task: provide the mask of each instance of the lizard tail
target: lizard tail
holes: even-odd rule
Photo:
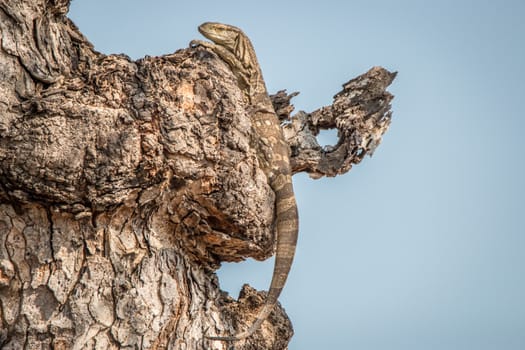
[[[292,264],[295,253],[298,234],[298,212],[290,174],[280,174],[271,182],[271,186],[275,192],[276,200],[276,215],[277,241],[276,254],[271,284],[266,300],[255,321],[246,331],[239,333],[234,336],[214,337],[206,337],[212,340],[235,341],[244,339],[252,335],[260,326],[273,310],[277,302],[279,296],[284,286]]]

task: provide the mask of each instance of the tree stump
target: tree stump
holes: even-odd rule
[[[250,256],[260,260],[271,257],[274,247],[274,195],[258,163],[253,142],[249,110],[229,66],[204,48],[186,48],[161,57],[148,57],[135,61],[123,55],[99,54],[66,16],[70,0],[0,0],[0,327],[0,349],[227,349],[229,344],[204,339],[203,334],[232,334],[241,326],[251,323],[266,295],[245,285],[238,301],[220,292],[215,273],[222,261],[240,261]],[[392,95],[385,91],[396,75],[377,67],[345,84],[332,105],[310,113],[300,112],[292,117],[291,94],[281,91],[271,97],[291,148],[293,172],[308,172],[312,177],[333,176],[346,172],[374,150],[390,123]],[[235,345],[235,349],[285,349],[293,333],[290,320],[279,305],[255,335]],[[320,147],[315,138],[320,129],[338,128],[340,141],[330,149]]]

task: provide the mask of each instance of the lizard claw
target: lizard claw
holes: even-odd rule
[[[199,40],[194,40],[190,41],[189,45],[191,48],[195,48],[199,46],[200,46],[204,47],[209,48],[213,46],[214,45],[210,43],[205,41]]]
[[[198,46],[200,46],[200,40],[191,40],[189,44],[190,49],[191,48],[194,48]]]
[[[208,41],[196,40],[192,40],[189,45],[190,45],[191,48],[195,48],[200,46],[208,49],[213,50],[217,46],[213,43],[207,42]]]

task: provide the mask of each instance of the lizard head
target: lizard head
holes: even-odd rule
[[[234,51],[240,36],[242,36],[242,32],[239,28],[229,25],[220,23],[212,22],[208,22],[201,24],[198,28],[199,32],[204,36],[213,42],[220,45],[225,47],[232,51]]]

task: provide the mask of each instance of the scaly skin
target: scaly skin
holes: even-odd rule
[[[292,182],[292,175],[289,160],[290,149],[283,136],[278,118],[275,113],[272,103],[267,92],[260,67],[253,47],[247,36],[239,29],[233,26],[217,23],[206,22],[199,27],[199,32],[214,43],[193,40],[190,45],[194,46],[199,45],[208,48],[214,52],[230,66],[247,98],[253,110],[253,129],[259,138],[257,151],[260,164],[268,179],[270,185],[275,194],[277,241],[275,264],[270,287],[266,300],[256,319],[249,329],[233,336],[217,337],[207,337],[213,340],[235,341],[247,338],[255,332],[272,311],[284,286],[292,264],[296,248],[298,232],[298,215]]]

